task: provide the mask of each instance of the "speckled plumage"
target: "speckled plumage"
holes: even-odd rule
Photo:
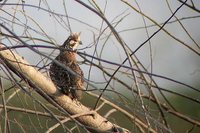
[[[84,82],[82,78],[83,77],[83,73],[77,62],[76,57],[76,52],[67,50],[60,50],[60,54],[54,59],[56,60],[63,64],[63,65],[68,67],[77,74],[75,74],[75,75],[69,72],[65,69],[53,62],[52,63],[50,66],[50,75],[51,79],[55,85],[59,87],[63,93],[64,93],[73,99],[76,99],[80,100],[81,99]],[[63,45],[60,47],[73,50],[79,45],[76,43],[80,43],[80,39],[79,34],[75,34],[77,33],[70,35]]]

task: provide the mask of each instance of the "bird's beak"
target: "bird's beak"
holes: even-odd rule
[[[81,40],[79,43],[79,45],[83,45]]]

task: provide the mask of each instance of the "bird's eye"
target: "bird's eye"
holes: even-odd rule
[[[71,48],[75,45],[75,41],[73,40],[72,39],[69,43],[70,48]]]
[[[76,41],[72,40],[69,42],[70,46],[75,44],[75,42]]]

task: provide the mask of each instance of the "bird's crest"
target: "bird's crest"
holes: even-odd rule
[[[72,33],[64,43],[63,46],[65,48],[73,50],[77,49],[77,47],[81,44],[82,44],[80,37],[81,32],[77,33]]]

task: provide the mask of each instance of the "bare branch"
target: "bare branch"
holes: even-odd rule
[[[0,53],[0,57],[7,65],[12,71],[14,67],[16,71],[17,69],[17,73],[22,73],[25,77],[26,78],[41,89],[48,95],[54,99],[58,104],[70,114],[73,115],[86,113],[91,111],[92,110],[88,108],[81,104],[80,102],[73,100],[67,96],[63,94],[58,90],[56,88],[53,83],[38,71],[32,67],[21,57],[12,51],[8,50],[1,50]],[[89,130],[101,132],[113,132],[113,128],[115,124],[114,124],[110,122],[106,119],[101,116],[96,112],[95,111],[93,115],[80,116],[76,119],[86,126]],[[5,47],[2,45],[0,45],[0,49],[1,48]],[[130,132],[127,129],[126,132]]]

